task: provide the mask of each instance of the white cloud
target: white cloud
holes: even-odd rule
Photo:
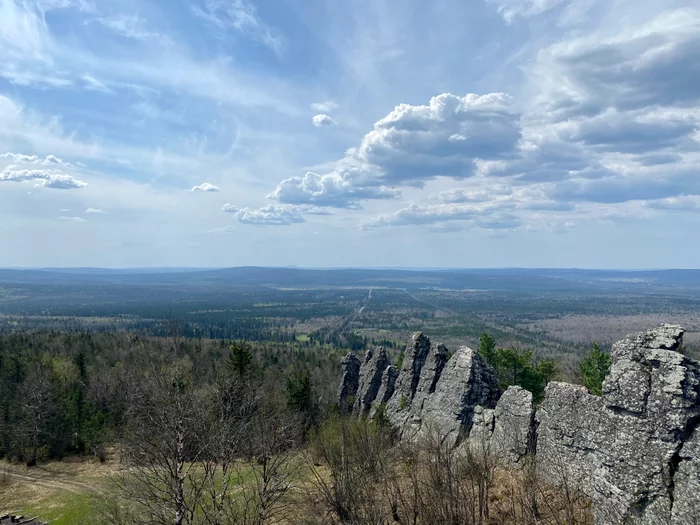
[[[484,95],[468,94],[462,97],[444,93],[431,99],[429,105],[415,106],[401,103],[387,116],[375,123],[373,130],[367,134],[352,155],[356,161],[367,166],[379,183],[388,184],[422,186],[425,182],[438,176],[461,178],[473,176],[476,159],[495,160],[513,157],[520,137],[519,114],[512,108],[513,100],[509,95],[502,93],[491,93]]]
[[[238,208],[229,203],[227,203],[222,207],[222,211],[229,213],[236,213],[238,210]]]
[[[58,219],[71,222],[81,223],[88,222],[83,218],[75,216],[73,217],[66,216],[62,216]]]
[[[117,34],[126,38],[141,40],[158,37],[159,35],[146,29],[146,20],[137,13],[130,15],[123,13],[108,17],[101,17],[94,19],[99,23],[115,32]]]
[[[316,114],[312,119],[314,126],[319,127],[324,127],[329,126],[336,125],[336,122],[329,116],[325,114]]]
[[[199,185],[194,186],[190,191],[195,192],[218,192],[220,191],[218,187],[206,182]]]
[[[223,29],[230,28],[250,38],[263,44],[280,57],[283,53],[285,42],[283,36],[263,22],[258,16],[255,6],[247,0],[205,0],[203,9],[193,8],[195,14],[205,20]]]
[[[329,113],[338,108],[339,106],[338,104],[330,100],[323,102],[312,103],[310,106],[311,109],[319,113]]]
[[[82,79],[84,82],[84,88],[88,90],[96,91],[108,94],[114,94],[114,91],[107,86],[107,85],[88,74],[82,75]]]
[[[664,199],[652,200],[645,202],[645,206],[653,209],[673,211],[700,211],[700,195],[694,195],[692,196],[683,196],[666,198]]]
[[[95,208],[87,208],[85,211],[85,213],[92,214],[104,214],[107,212],[103,210]]]
[[[76,179],[69,175],[67,175],[51,170],[15,170],[5,169],[0,175],[0,181],[8,181],[21,182],[26,181],[39,180],[41,186],[57,189],[76,189],[86,187],[87,183]]]
[[[441,192],[438,197],[441,202],[448,203],[459,203],[482,202],[491,200],[499,196],[512,194],[513,190],[510,186],[499,184],[490,183],[484,184],[478,187],[468,188],[455,188]]]
[[[292,177],[281,182],[269,197],[285,204],[307,204],[339,208],[360,208],[359,201],[373,199],[392,199],[399,196],[399,191],[384,187],[376,187],[372,185],[363,186],[355,170],[347,169],[337,171],[322,175],[311,172],[306,173],[303,177]]]
[[[15,162],[22,163],[31,164],[54,165],[60,165],[68,167],[72,166],[71,164],[60,159],[53,155],[48,155],[42,159],[35,155],[28,155],[8,152],[6,153],[0,154],[0,158],[9,159]]]
[[[495,161],[514,157],[520,136],[519,115],[511,109],[512,98],[502,93],[493,93],[481,96],[473,94],[460,97],[446,93],[432,98],[428,106],[399,105],[387,116],[375,123],[374,129],[364,136],[359,147],[348,150],[346,157],[338,162],[335,170],[322,175],[310,172],[303,177],[292,177],[281,182],[270,197],[282,203],[295,204],[310,204],[343,208],[358,208],[360,200],[397,198],[400,194],[396,186],[423,186],[425,182],[440,176],[464,178],[474,175],[479,160]],[[457,134],[460,140],[449,139]]]
[[[287,225],[306,222],[298,207],[294,206],[274,205],[268,205],[258,209],[246,208],[238,209],[228,204],[224,207],[224,211],[235,213],[235,217],[240,223],[255,225],[272,225],[274,226]]]
[[[498,10],[506,21],[511,22],[515,18],[519,16],[524,17],[532,17],[546,12],[556,7],[568,2],[568,0],[487,0],[488,3],[496,4]]]

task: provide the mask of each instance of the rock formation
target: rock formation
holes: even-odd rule
[[[656,329],[634,334],[613,345],[611,369],[605,381],[601,398],[588,393],[585,387],[553,381],[547,386],[544,401],[535,413],[531,394],[519,387],[510,387],[501,395],[492,367],[472,349],[463,346],[448,360],[448,350],[442,345],[432,346],[426,336],[415,334],[407,347],[401,371],[389,365],[384,350],[369,351],[361,367],[357,358],[346,357],[342,364],[345,372],[339,395],[341,400],[356,395],[355,413],[372,415],[380,405],[402,439],[414,439],[432,433],[454,445],[464,442],[474,450],[487,451],[507,468],[521,468],[527,458],[535,458],[540,479],[557,486],[582,491],[592,499],[596,525],[616,525],[625,523],[690,525],[700,522],[700,363],[682,354],[683,328],[664,324]]]
[[[384,404],[386,417],[396,426],[402,439],[412,439],[432,431],[454,444],[466,437],[471,427],[473,410],[478,406],[494,408],[500,393],[492,367],[472,349],[463,346],[448,362],[448,349],[442,344],[433,346],[428,338],[419,332],[412,337],[405,351],[403,362],[400,370],[389,364],[384,349],[369,350],[359,370],[359,380],[354,411],[358,416],[373,415]],[[349,356],[344,359],[344,370],[348,367]],[[341,390],[348,381],[346,372]]]
[[[499,463],[508,468],[521,468],[528,455],[534,453],[535,439],[535,410],[532,393],[518,386],[510,386],[503,394],[493,410],[477,406],[474,412],[473,426],[469,436],[469,445],[473,452],[480,455],[486,452],[498,459]]]
[[[607,525],[632,522],[642,524],[694,524],[694,513],[700,510],[700,495],[694,491],[698,485],[697,460],[694,451],[697,447],[697,428],[700,421],[700,363],[681,354],[683,329],[677,326],[663,325],[656,329],[629,336],[613,346],[611,370],[604,383],[602,398],[589,395],[582,387],[553,383],[548,386],[544,403],[538,414],[537,458],[541,473],[553,483],[560,484],[565,481],[589,494],[593,501],[596,524]]]
[[[373,350],[371,349],[366,352],[364,361],[360,367],[357,397],[354,410],[358,415],[364,415],[369,412],[376,398],[381,386],[384,371],[389,365],[385,349],[381,347]]]
[[[359,385],[361,361],[352,353],[348,353],[343,359],[341,363],[343,371],[343,375],[338,394],[339,405],[342,411],[347,411],[352,410]]]

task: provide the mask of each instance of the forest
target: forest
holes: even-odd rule
[[[589,515],[585,497],[561,498],[544,485],[527,493],[528,480],[499,470],[493,458],[460,452],[440,444],[440,436],[431,436],[432,442],[398,445],[390,425],[379,416],[365,421],[345,416],[335,400],[343,351],[330,344],[291,342],[195,339],[183,337],[184,322],[170,319],[162,328],[169,335],[158,337],[119,332],[19,331],[0,335],[0,454],[9,468],[0,495],[10,493],[13,469],[25,464],[29,472],[45,464],[77,460],[94,464],[119,463],[121,471],[100,482],[104,490],[91,496],[84,519],[112,523],[215,524],[322,523],[527,523],[536,515],[557,524],[568,512],[571,523],[587,523]],[[493,363],[503,388],[520,383],[541,397],[545,383],[557,375],[555,361],[536,357],[528,350],[497,347],[495,338],[483,333],[478,350]],[[387,348],[397,364],[404,358],[400,349]],[[416,463],[422,464],[421,479],[412,479]],[[505,482],[511,492],[502,493]]]
[[[415,443],[400,442],[380,411],[371,418],[350,418],[336,402],[343,356],[352,351],[362,360],[366,349],[383,346],[393,364],[400,365],[411,333],[421,331],[453,352],[466,343],[492,364],[500,387],[523,386],[540,402],[547,382],[556,379],[579,383],[598,396],[608,367],[610,344],[624,334],[666,320],[684,324],[688,331],[684,352],[697,356],[699,319],[692,281],[685,288],[666,279],[642,289],[627,283],[608,285],[607,275],[592,288],[586,285],[589,274],[562,283],[562,277],[539,276],[534,284],[520,275],[443,275],[439,272],[372,273],[271,275],[247,269],[248,282],[229,283],[196,273],[155,275],[69,274],[53,281],[54,273],[7,274],[0,283],[0,514],[17,510],[51,523],[178,524],[392,524],[591,523],[590,501],[578,491],[549,486],[538,479],[533,466],[514,473],[500,468],[489,451],[448,447],[439,432]],[[468,283],[476,288],[441,288]],[[549,278],[555,283],[538,289]]]

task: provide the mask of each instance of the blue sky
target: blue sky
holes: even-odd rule
[[[232,266],[241,265],[479,267],[504,266],[629,268],[700,267],[700,8],[694,1],[663,0],[346,0],[0,0],[0,266]]]

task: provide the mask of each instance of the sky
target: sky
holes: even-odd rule
[[[700,6],[693,0],[115,0],[0,0],[0,267],[143,267],[147,266],[464,267],[700,268]]]

